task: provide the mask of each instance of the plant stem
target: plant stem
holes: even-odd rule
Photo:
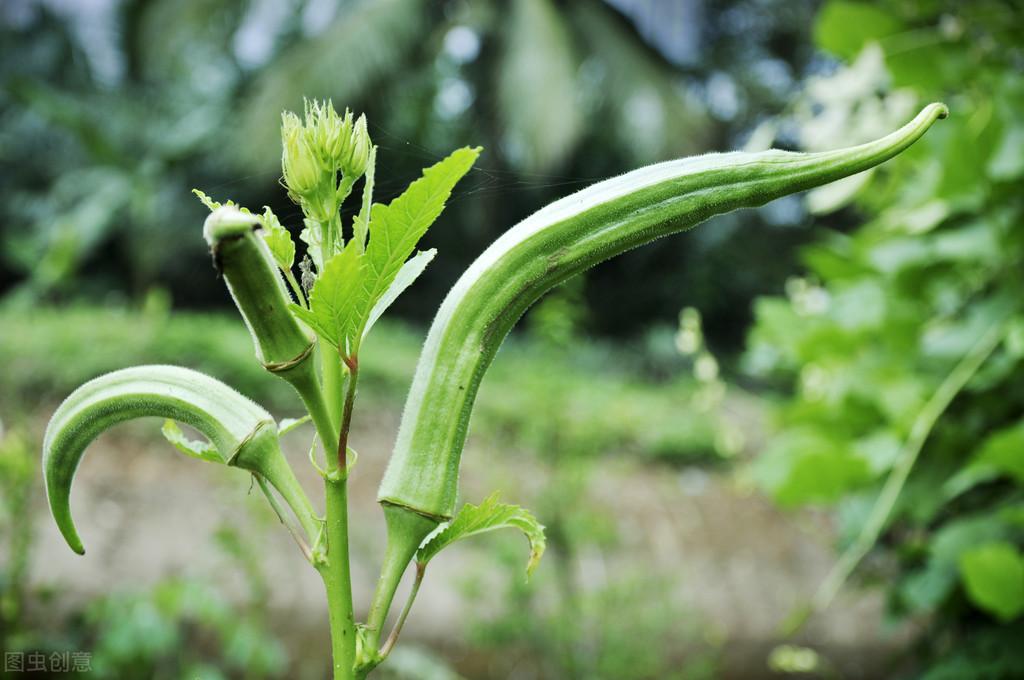
[[[346,394],[340,418],[341,426],[336,437],[322,437],[324,443],[337,441],[340,453],[337,457],[327,456],[327,474],[325,478],[327,562],[319,568],[326,588],[332,647],[333,671],[335,680],[349,680],[355,677],[356,649],[356,631],[354,619],[348,540],[348,526],[346,450],[358,375],[358,363],[354,361],[349,364],[350,372]],[[341,402],[340,362],[337,355],[324,350],[322,357],[328,408]]]
[[[854,542],[844,553],[822,583],[812,600],[811,611],[819,612],[827,608],[856,567],[875,544],[889,517],[916,460],[934,426],[946,409],[1003,339],[1005,332],[1005,319],[994,323],[951,371],[922,408],[912,425],[909,435],[860,533]]]
[[[356,393],[359,372],[358,357],[352,356],[345,359],[345,363],[349,370],[348,383],[342,413],[338,443],[337,456],[338,467],[343,477],[347,477],[347,460],[348,438]]]
[[[354,671],[356,651],[356,632],[354,620],[348,547],[347,496],[346,479],[325,478],[326,504],[326,533],[328,549],[327,563],[320,568],[327,595],[332,651],[334,680],[350,680],[356,677]],[[328,455],[328,464],[332,466]]]
[[[307,302],[305,296],[301,287],[290,269],[282,269],[284,276],[296,298],[298,304],[303,307],[308,308]]]
[[[329,439],[324,437],[326,433],[321,432],[321,439],[326,450],[337,441],[339,436],[338,431],[340,420],[339,416],[342,410],[343,375],[341,363],[337,355],[329,348],[321,344],[321,365],[323,377],[323,390],[325,398],[325,407],[332,425]]]
[[[397,641],[406,620],[418,593],[425,574],[425,565],[417,561],[415,578],[410,593],[395,625],[380,652],[381,657],[387,657]]]

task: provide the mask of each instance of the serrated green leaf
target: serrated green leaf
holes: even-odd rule
[[[212,212],[221,207],[220,203],[215,201],[204,192],[196,188],[192,188],[192,193],[197,196],[202,203]]]
[[[247,215],[252,213],[246,208],[239,205],[230,199],[223,203],[215,201],[208,195],[204,192],[195,188],[191,192],[212,212],[224,206],[236,208]]]
[[[523,532],[530,544],[530,556],[527,566],[527,575],[530,576],[538,564],[545,549],[546,543],[543,525],[539,524],[531,512],[519,506],[499,503],[499,494],[495,492],[478,505],[467,503],[462,506],[452,521],[443,525],[426,539],[417,552],[416,560],[424,566],[443,549],[455,542],[479,534],[505,528],[516,528]]]
[[[370,312],[362,333],[363,339],[367,336],[371,328],[387,309],[419,276],[436,255],[436,249],[431,249],[416,254],[403,265],[387,290],[374,305]]]
[[[1024,612],[1024,556],[1010,543],[1000,541],[979,546],[968,551],[961,556],[959,564],[966,591],[972,602],[982,609],[992,614],[1003,622],[1011,621]]]
[[[294,242],[288,230],[282,226],[280,222],[269,206],[265,206],[261,218],[261,222],[264,228],[262,235],[277,265],[284,271],[290,271],[293,266],[296,251]]]
[[[325,341],[343,353],[348,353],[355,345],[356,334],[365,317],[361,310],[361,280],[363,276],[363,259],[351,241],[348,246],[329,260],[318,277],[309,297],[310,307],[309,311],[293,303],[290,308],[297,317],[304,322]]]
[[[365,172],[365,178],[362,199],[362,206],[353,223],[353,238],[361,252],[365,250],[366,242],[369,231],[369,224],[375,179],[376,146],[371,148]]]
[[[327,342],[347,355],[357,352],[365,331],[419,274],[434,255],[424,253],[407,262],[420,238],[439,215],[458,180],[468,171],[479,154],[480,149],[463,148],[426,170],[421,178],[410,185],[404,193],[388,205],[374,204],[370,210],[369,240],[364,253],[358,232],[342,252],[325,264],[310,295],[310,310],[292,305],[293,312]],[[403,270],[402,280],[393,286]]]
[[[224,463],[216,447],[208,441],[191,440],[186,437],[176,422],[170,419],[165,419],[161,431],[166,440],[181,452],[191,457],[201,460],[218,463]]]
[[[440,162],[424,170],[422,177],[411,184],[403,194],[387,205],[373,204],[370,213],[370,239],[365,252],[367,271],[363,286],[367,313],[385,293],[425,232],[440,214],[455,185],[469,170],[481,151],[480,147],[472,148],[467,147],[457,150]]]

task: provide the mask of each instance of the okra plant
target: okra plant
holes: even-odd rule
[[[360,350],[376,320],[423,271],[436,251],[416,251],[417,242],[438,217],[457,182],[470,170],[481,149],[463,147],[429,168],[399,196],[387,204],[373,203],[376,152],[363,117],[337,113],[329,102],[311,102],[302,117],[286,112],[282,119],[282,184],[305,217],[300,235],[306,255],[296,264],[297,244],[269,207],[258,214],[227,200],[223,205],[196,191],[211,212],[202,229],[215,262],[252,336],[257,361],[295,389],[309,413],[305,419],[278,423],[267,411],[216,379],[188,369],[169,366],[139,366],[103,375],[81,386],[58,407],[47,429],[42,452],[45,482],[52,515],[72,550],[85,552],[71,516],[69,497],[74,473],[87,446],[99,434],[119,422],[145,416],[163,416],[165,437],[185,454],[201,460],[240,468],[250,473],[325,585],[335,679],[362,678],[389,656],[432,558],[454,541],[504,527],[521,529],[530,543],[529,574],[545,550],[543,528],[529,511],[491,498],[456,509],[460,460],[477,389],[501,342],[526,309],[550,288],[603,260],[667,234],[683,231],[717,214],[764,203],[872,168],[906,149],[947,112],[943,104],[931,104],[904,127],[874,142],[824,153],[764,152],[711,154],[652,165],[594,185],[545,207],[500,237],[464,273],[444,300],[428,333],[407,400],[394,449],[378,492],[386,523],[386,552],[366,622],[356,623],[350,580],[346,480],[358,458],[348,439],[357,395]],[[308,419],[315,427],[309,458],[325,484],[325,509],[314,508],[280,449],[280,435]],[[384,629],[396,590],[411,563],[416,573],[411,594],[389,632]],[[342,222],[340,208],[362,178],[359,210],[349,225]],[[195,427],[207,440],[190,441],[177,424]]]

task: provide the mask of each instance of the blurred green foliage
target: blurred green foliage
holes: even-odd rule
[[[790,282],[787,296],[759,299],[745,364],[753,374],[793,388],[779,402],[772,442],[752,466],[753,477],[783,504],[836,503],[845,546],[864,530],[884,480],[900,492],[873,553],[860,572],[878,579],[887,589],[891,614],[925,626],[915,650],[925,678],[1009,678],[1024,675],[1024,654],[1018,645],[1024,630],[1024,440],[1021,423],[1024,412],[1024,308],[1021,304],[1024,251],[1024,94],[1021,8],[1014,3],[878,2],[829,1],[820,12],[814,35],[820,46],[849,62],[831,76],[812,80],[790,116],[806,148],[821,148],[839,131],[871,137],[923,101],[946,100],[951,118],[905,155],[877,171],[807,197],[810,208],[820,213],[839,211],[862,225],[846,233],[827,233],[803,253],[808,275]],[[938,395],[971,359],[986,359],[947,406]],[[993,352],[984,339],[993,332],[1000,341]],[[916,440],[925,442],[915,464]],[[937,422],[928,416],[940,404]],[[901,489],[901,474],[913,465]]]
[[[222,678],[262,678],[285,677],[288,658],[282,644],[268,633],[266,616],[257,616],[245,607],[228,602],[213,588],[199,582],[174,579],[162,582],[149,589],[110,594],[89,604],[81,621],[84,648],[91,649],[91,671],[100,678],[171,678],[192,677],[214,680]]]
[[[0,223],[0,293],[11,293],[7,303],[72,299],[137,301],[154,285],[168,286],[177,306],[204,308],[229,304],[225,293],[196,274],[207,256],[199,232],[204,212],[187,194],[195,185],[254,207],[269,203],[289,229],[299,230],[298,213],[279,186],[278,116],[283,109],[301,110],[302,97],[323,97],[368,114],[388,177],[378,178],[378,195],[387,200],[447,148],[484,145],[485,155],[424,245],[440,249],[415,298],[399,301],[396,312],[426,322],[455,278],[487,244],[530,212],[586,184],[657,160],[740,145],[754,125],[782,108],[806,71],[817,66],[807,33],[814,0],[689,0],[659,9],[673,20],[652,25],[650,8],[634,0],[374,1],[154,0],[59,4],[25,0],[4,5],[0,18]],[[776,288],[792,265],[792,249],[809,236],[797,201],[736,217],[724,216],[713,228],[627,255],[594,271],[581,289],[590,327],[600,334],[631,334],[689,302],[704,309],[711,334],[737,342],[753,295]],[[772,231],[774,257],[729,245],[765,227]]]
[[[0,543],[3,547],[4,556],[0,559],[0,650],[8,650],[20,632],[20,625],[29,593],[27,582],[30,552],[33,535],[32,523],[23,521],[30,511],[35,488],[37,470],[34,452],[25,434],[20,431],[5,431],[4,423],[0,420]]]

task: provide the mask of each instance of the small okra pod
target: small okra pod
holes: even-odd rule
[[[306,333],[288,308],[291,298],[265,241],[256,232],[261,226],[260,218],[233,206],[222,206],[213,211],[204,222],[204,236],[209,246],[216,266],[224,278],[233,299],[252,337],[258,359],[266,369],[287,381],[296,389],[324,436],[335,432],[336,428],[323,403],[313,358],[314,340]]]
[[[315,538],[318,527],[313,510],[280,449],[275,421],[264,409],[218,380],[193,370],[170,366],[140,366],[109,373],[89,381],[77,389],[57,408],[45,432],[42,459],[45,485],[52,514],[63,536],[74,551],[83,554],[84,548],[71,518],[70,493],[74,475],[88,445],[103,432],[121,422],[147,416],[158,416],[194,427],[208,438],[214,449],[206,459],[245,469],[266,479],[279,493],[295,514],[311,541]]]
[[[455,509],[460,460],[477,389],[502,340],[528,307],[550,288],[608,258],[669,234],[689,229],[712,216],[745,207],[759,206],[782,196],[815,187],[867,170],[893,157],[914,143],[935,121],[948,115],[945,105],[930,104],[903,128],[873,142],[832,152],[800,153],[773,150],[757,153],[739,152],[707,155],[656,164],[601,182],[547,206],[505,233],[474,262],[449,292],[429,330],[405,407],[394,451],[379,490],[379,501],[440,522],[451,517]]]
[[[231,206],[224,206],[216,209],[208,216],[204,224],[204,236],[210,248],[215,264],[227,283],[228,288],[252,336],[258,358],[269,371],[282,373],[304,360],[312,350],[313,342],[287,308],[291,301],[284,282],[265,242],[255,231],[261,228],[260,218]]]

